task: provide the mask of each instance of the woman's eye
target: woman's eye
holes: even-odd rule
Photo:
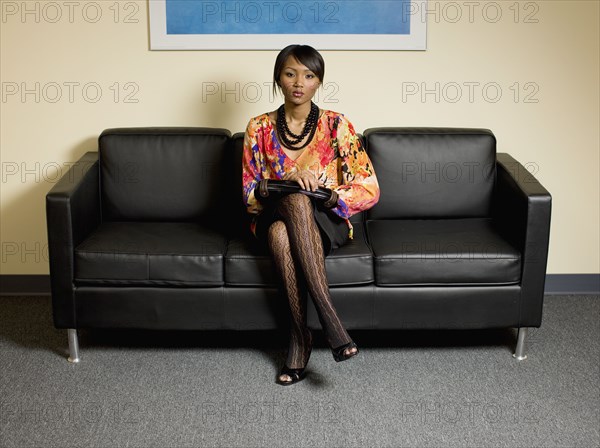
[[[306,78],[312,78],[316,75],[310,74],[305,75],[308,77]]]

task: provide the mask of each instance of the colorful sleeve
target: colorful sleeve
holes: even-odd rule
[[[261,211],[263,207],[254,195],[254,190],[260,180],[262,180],[262,168],[263,160],[257,139],[257,128],[251,119],[246,129],[243,145],[242,164],[242,174],[243,200],[248,212],[252,214],[257,214]]]
[[[352,124],[341,113],[340,115],[337,128],[332,136],[337,142],[341,163],[341,175],[343,182],[335,188],[339,197],[337,206],[332,209],[334,213],[343,218],[348,218],[355,214],[370,208],[378,202],[380,194],[379,185],[371,162],[356,133]]]

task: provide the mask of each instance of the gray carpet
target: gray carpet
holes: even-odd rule
[[[75,365],[66,362],[66,331],[53,329],[49,297],[0,297],[0,446],[5,447],[159,447],[416,447],[501,447],[524,446],[547,447],[600,447],[599,378],[600,353],[599,296],[547,296],[545,302],[542,328],[530,331],[527,360],[518,362],[511,356],[517,336],[513,329],[478,331],[417,331],[383,332],[349,331],[362,352],[347,362],[335,363],[320,331],[309,364],[309,378],[288,388],[274,383],[288,344],[283,334],[272,332],[176,332],[80,330],[81,362]]]

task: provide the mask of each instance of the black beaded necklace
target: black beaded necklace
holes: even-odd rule
[[[277,122],[276,124],[279,137],[283,146],[291,150],[300,150],[309,144],[313,137],[317,127],[319,109],[314,102],[311,101],[311,109],[304,126],[302,133],[298,135],[291,132],[287,124],[284,105],[282,105],[278,108],[277,115]],[[309,136],[305,143],[300,146],[295,146],[307,135]]]

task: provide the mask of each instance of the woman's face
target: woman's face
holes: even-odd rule
[[[286,61],[281,72],[279,83],[286,101],[296,105],[300,105],[311,101],[321,83],[315,74],[304,65],[298,61],[293,56],[289,56]]]

